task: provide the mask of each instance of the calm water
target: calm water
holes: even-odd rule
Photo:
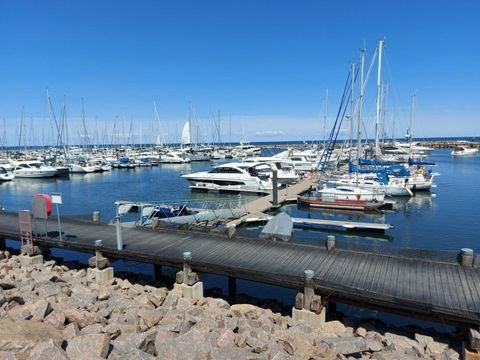
[[[294,241],[323,244],[327,234],[334,233],[339,241],[347,245],[360,244],[371,248],[394,247],[404,247],[446,250],[457,250],[465,246],[480,252],[477,223],[480,219],[480,156],[465,158],[452,158],[449,150],[435,150],[428,159],[438,164],[432,171],[442,174],[436,178],[437,187],[428,192],[417,193],[413,198],[394,198],[397,202],[392,210],[387,210],[377,214],[335,213],[299,210],[296,205],[287,205],[280,209],[298,217],[304,217],[390,223],[395,226],[383,235],[346,233],[342,231],[322,231],[314,229],[295,230]],[[158,167],[123,170],[114,169],[110,172],[72,175],[68,178],[40,179],[16,179],[11,182],[0,183],[0,204],[9,211],[31,208],[31,202],[33,194],[58,192],[62,194],[63,203],[60,207],[60,215],[89,216],[94,211],[100,211],[102,220],[107,221],[113,217],[115,210],[114,201],[119,200],[146,201],[159,201],[193,199],[211,199],[215,200],[230,199],[234,202],[247,201],[253,196],[218,194],[208,194],[188,191],[188,182],[179,176],[185,173],[210,169],[212,165],[220,163],[204,162],[195,162],[190,164],[164,164]]]
[[[327,235],[334,233],[341,246],[369,248],[373,251],[390,251],[401,248],[448,250],[454,253],[464,246],[479,252],[478,231],[480,208],[480,156],[465,158],[452,158],[449,150],[435,150],[428,159],[438,164],[432,170],[441,174],[436,180],[437,186],[429,192],[419,193],[413,198],[396,198],[397,202],[393,209],[377,214],[334,214],[299,210],[296,205],[287,205],[280,209],[298,217],[345,219],[353,221],[386,222],[395,226],[384,234],[359,234],[333,230],[304,229],[295,231],[292,241],[323,245]],[[63,200],[60,210],[61,215],[78,216],[90,216],[93,211],[100,211],[103,222],[112,219],[115,211],[114,200],[159,201],[193,199],[240,200],[237,195],[193,193],[188,190],[188,182],[179,176],[184,173],[209,169],[215,163],[199,162],[184,165],[164,164],[158,167],[123,170],[114,169],[110,172],[98,174],[73,175],[65,179],[16,179],[12,182],[0,183],[0,204],[9,211],[31,208],[32,196],[37,193],[61,192]],[[296,291],[238,280],[238,292],[266,298],[275,298],[286,304],[293,302]],[[118,261],[114,263],[116,271],[122,270],[152,274],[151,266],[129,261]],[[217,276],[202,276],[206,289],[215,287],[227,294],[227,279]],[[385,319],[380,313],[344,306],[340,309],[353,317],[378,317]],[[75,259],[86,262],[90,254],[80,254],[57,249],[54,253],[68,259]],[[254,227],[241,232],[255,235],[262,228]],[[406,322],[388,315],[387,319],[397,324]],[[240,201],[245,201],[252,198],[242,194]]]

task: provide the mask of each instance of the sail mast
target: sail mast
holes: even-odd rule
[[[364,90],[364,72],[365,52],[365,48],[363,48],[360,53],[360,90],[359,99],[358,114],[357,137],[357,165],[362,153],[361,135],[362,123],[363,100]]]
[[[413,135],[412,128],[414,114],[415,102],[415,93],[412,97],[411,106],[410,120],[409,129],[409,158],[412,158],[412,139]]]
[[[380,112],[381,100],[381,76],[382,54],[384,40],[379,41],[378,49],[379,59],[378,57],[377,86],[376,112],[375,140],[375,158],[380,157],[381,153],[379,142],[380,121],[380,117],[381,111]]]

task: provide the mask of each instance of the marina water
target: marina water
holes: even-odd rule
[[[447,148],[431,152],[428,160],[438,164],[432,170],[441,174],[434,182],[438,185],[430,191],[417,193],[414,197],[394,198],[396,202],[391,209],[376,213],[340,213],[309,211],[298,208],[296,204],[285,205],[280,209],[295,217],[333,219],[368,222],[385,222],[395,226],[383,234],[346,232],[342,230],[310,228],[295,229],[292,241],[324,246],[327,235],[334,234],[342,247],[360,248],[368,251],[387,252],[402,252],[407,250],[422,256],[452,256],[462,248],[472,248],[477,254],[480,250],[478,239],[478,225],[480,210],[480,156],[453,158]],[[31,209],[32,195],[39,193],[61,193],[63,202],[60,206],[60,216],[72,216],[91,217],[92,211],[100,211],[102,221],[110,221],[115,215],[115,200],[148,201],[171,201],[191,199],[228,200],[234,204],[248,202],[256,197],[249,195],[243,195],[191,192],[185,179],[181,178],[181,174],[209,169],[220,162],[194,162],[187,164],[162,164],[158,167],[140,168],[133,170],[113,170],[109,172],[79,175],[73,174],[68,178],[36,179],[16,179],[10,182],[0,183],[0,205],[7,210]],[[293,302],[295,291],[261,285],[246,281],[238,281],[238,291],[255,295],[264,294],[288,304]],[[152,271],[150,265],[116,261],[115,269],[148,273]],[[215,287],[226,293],[226,282],[221,277],[210,275],[205,277],[206,288]],[[85,262],[90,255],[58,250],[57,255],[65,258],[76,259]],[[240,230],[241,235],[257,236],[261,226]],[[264,149],[265,155],[271,155],[272,150]]]

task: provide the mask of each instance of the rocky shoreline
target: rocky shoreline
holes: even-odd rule
[[[357,324],[328,321],[318,329],[312,329],[300,321],[294,321],[291,317],[249,304],[230,305],[223,299],[207,297],[199,300],[184,300],[179,288],[156,287],[119,278],[100,284],[84,269],[71,269],[52,260],[36,265],[26,265],[21,256],[12,256],[7,252],[0,252],[0,359],[155,359],[206,359],[213,360],[236,359],[317,359],[374,359],[378,360],[411,359],[459,359],[459,342],[452,336],[446,339],[434,332],[420,333],[418,329],[381,329],[368,322]]]

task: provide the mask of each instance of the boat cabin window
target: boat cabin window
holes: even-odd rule
[[[209,171],[209,173],[233,173],[237,174],[242,173],[240,170],[234,168],[226,167],[218,167]]]

